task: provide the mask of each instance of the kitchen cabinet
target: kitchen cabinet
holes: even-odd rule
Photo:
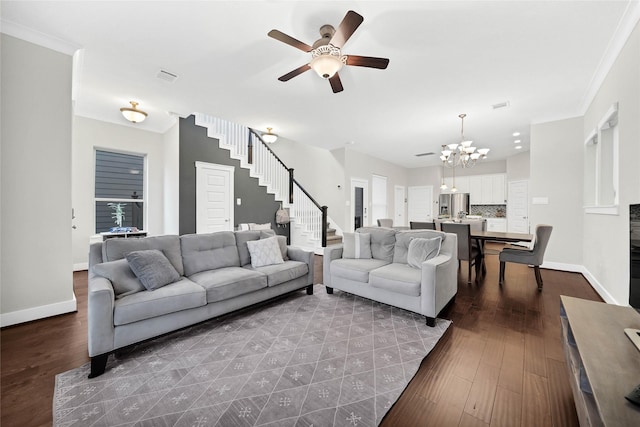
[[[487,226],[487,231],[503,232],[507,232],[507,222],[506,218],[487,218],[486,222]]]
[[[502,205],[506,204],[506,174],[488,174],[486,175],[456,176],[455,181],[458,193],[470,193],[470,205]],[[453,182],[453,178],[449,176],[444,179],[447,189],[440,192],[444,194],[450,194]]]
[[[483,204],[482,201],[482,175],[474,175],[469,177],[469,181],[470,203],[472,205],[479,205]]]
[[[491,198],[492,204],[506,204],[506,174],[494,174],[496,175],[491,175],[492,179],[492,194]]]

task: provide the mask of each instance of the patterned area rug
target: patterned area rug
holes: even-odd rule
[[[338,291],[328,296],[323,285],[316,285],[312,297],[301,291],[265,305],[210,321],[131,347],[110,358],[104,375],[88,380],[89,364],[57,375],[53,402],[54,426],[278,426],[376,426],[416,373],[421,362],[448,328],[450,321],[438,319],[434,329],[425,325],[425,317]]]

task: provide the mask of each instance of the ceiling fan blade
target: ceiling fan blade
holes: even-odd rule
[[[288,35],[283,33],[279,30],[273,29],[268,34],[268,36],[301,50],[305,52],[310,52],[312,49],[312,47]]]
[[[343,91],[343,87],[338,73],[334,74],[329,80],[333,91],[333,93],[337,93]]]
[[[352,66],[357,66],[374,68],[381,69],[386,69],[390,60],[386,58],[369,57],[354,55],[347,55],[347,60],[346,64]]]
[[[363,21],[364,18],[356,12],[349,10],[339,25],[330,42],[333,46],[340,48],[344,45]]]
[[[279,81],[285,82],[301,74],[306,71],[307,71],[312,68],[307,64],[304,65],[278,78]]]

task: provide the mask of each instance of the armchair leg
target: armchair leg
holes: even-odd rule
[[[472,271],[471,266],[472,268],[472,263],[471,258],[469,258],[468,265],[468,285],[471,285],[471,273]],[[476,275],[476,279],[477,281],[477,277]]]
[[[94,378],[101,375],[105,372],[107,360],[108,360],[109,353],[105,353],[91,358],[91,364],[90,373],[87,378]]]
[[[538,290],[541,291],[543,287],[543,282],[539,267],[540,266],[534,266],[534,270],[537,284],[538,286]]]
[[[328,294],[333,294],[333,288],[331,287],[326,286],[327,295]]]
[[[499,285],[501,285],[504,283],[505,267],[505,263],[504,261],[500,261],[499,276]]]

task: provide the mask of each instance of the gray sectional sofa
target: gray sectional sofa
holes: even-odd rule
[[[361,233],[370,234],[370,257],[359,258],[345,257],[345,244],[325,247],[323,261],[323,282],[329,294],[333,293],[333,288],[417,313],[425,316],[427,325],[434,326],[436,316],[455,297],[457,290],[458,259],[457,254],[457,235],[429,230],[414,230],[400,231],[389,228],[377,227],[366,227],[356,230],[356,234]],[[432,239],[440,236],[441,242],[437,256],[411,266],[409,262],[409,248],[412,239]]]
[[[88,291],[88,348],[91,359],[90,379],[104,372],[109,354],[120,348],[212,318],[289,292],[306,288],[308,294],[313,294],[313,253],[287,246],[285,237],[279,236],[275,251],[280,251],[283,263],[253,267],[248,243],[275,236],[273,230],[263,231],[228,231],[205,234],[176,236],[172,235],[141,238],[111,239],[90,245]],[[144,266],[140,273],[138,264],[132,264],[138,254],[159,256],[161,262]],[[156,289],[148,290],[149,283],[161,283]],[[165,278],[172,283],[162,285]]]

